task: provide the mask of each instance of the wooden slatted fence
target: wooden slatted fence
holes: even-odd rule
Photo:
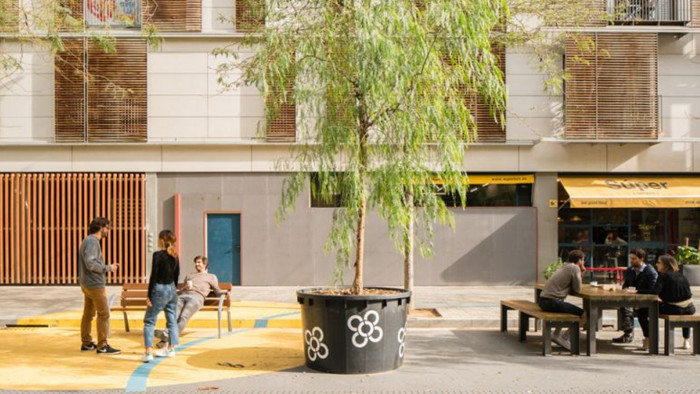
[[[112,230],[108,237],[102,241],[103,254],[107,263],[119,262],[121,266],[118,272],[106,275],[109,284],[143,282],[146,273],[145,192],[145,174],[83,173],[0,173],[0,285],[70,285],[78,283],[78,252],[81,241],[86,236],[89,223],[95,216],[104,216],[112,220]]]
[[[566,50],[566,71],[569,75],[565,87],[565,115],[566,137],[573,139],[654,139],[658,137],[658,33],[595,33],[567,39]],[[595,49],[589,49],[580,43],[593,41]]]

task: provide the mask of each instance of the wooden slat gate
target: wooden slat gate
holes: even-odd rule
[[[122,265],[116,274],[109,273],[107,279],[110,284],[142,282],[145,276],[146,247],[145,218],[145,174],[87,173],[0,173],[0,285],[15,285],[36,284],[53,285],[78,283],[78,251],[80,243],[86,235],[90,220],[97,216],[104,216],[112,220],[112,230],[107,239],[102,241],[103,255],[108,263],[117,262]]]

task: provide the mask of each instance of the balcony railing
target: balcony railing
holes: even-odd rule
[[[607,0],[607,11],[612,17],[613,24],[666,24],[685,25],[691,21],[691,0]]]

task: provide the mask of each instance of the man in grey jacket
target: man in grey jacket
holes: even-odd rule
[[[120,350],[112,348],[107,342],[110,312],[105,288],[106,280],[104,275],[108,272],[115,272],[118,268],[118,264],[105,264],[102,254],[100,241],[108,235],[111,228],[110,220],[102,217],[96,217],[89,225],[89,234],[82,242],[79,249],[79,281],[84,297],[84,309],[81,324],[81,351],[96,350],[96,354],[119,354]],[[97,328],[98,340],[97,344],[93,343],[91,332],[92,321],[97,313]]]

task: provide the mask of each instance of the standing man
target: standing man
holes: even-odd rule
[[[653,294],[658,275],[655,269],[651,266],[644,263],[646,253],[644,249],[639,248],[635,248],[630,251],[630,267],[628,267],[624,274],[623,288],[635,287],[638,293],[649,294]],[[621,336],[613,339],[613,343],[631,343],[634,338],[634,310],[630,307],[624,307],[620,309],[622,315],[622,329],[625,333]],[[641,314],[638,318],[644,336],[642,348],[648,348],[648,314]]]
[[[100,243],[103,238],[107,237],[111,227],[110,220],[103,217],[95,217],[89,225],[89,235],[82,241],[79,251],[79,281],[84,297],[84,309],[81,324],[81,351],[96,350],[96,354],[120,354],[120,350],[112,348],[107,342],[110,312],[105,287],[106,282],[105,277],[106,272],[115,272],[118,268],[118,264],[106,265],[103,258]],[[97,327],[98,343],[94,344],[91,333],[91,324],[96,313],[97,315]]]
[[[547,282],[544,289],[541,293],[538,302],[542,310],[549,312],[564,313],[574,314],[580,317],[580,321],[581,327],[585,325],[586,317],[583,309],[564,301],[569,294],[575,293],[580,291],[582,284],[582,273],[585,272],[585,254],[580,250],[572,250],[567,257],[567,263],[562,267],[557,270]],[[569,329],[561,335],[561,328],[556,328],[552,337],[553,341],[568,350],[570,350]]]
[[[196,272],[187,275],[184,279],[184,289],[179,294],[176,314],[177,318],[178,332],[182,333],[190,318],[203,307],[205,299],[210,292],[214,291],[217,296],[226,293],[218,288],[218,278],[213,274],[208,273],[208,258],[201,256],[195,256],[194,261]],[[165,347],[168,343],[169,333],[167,329],[162,330],[155,330],[154,335],[162,341],[155,345],[159,348]]]

